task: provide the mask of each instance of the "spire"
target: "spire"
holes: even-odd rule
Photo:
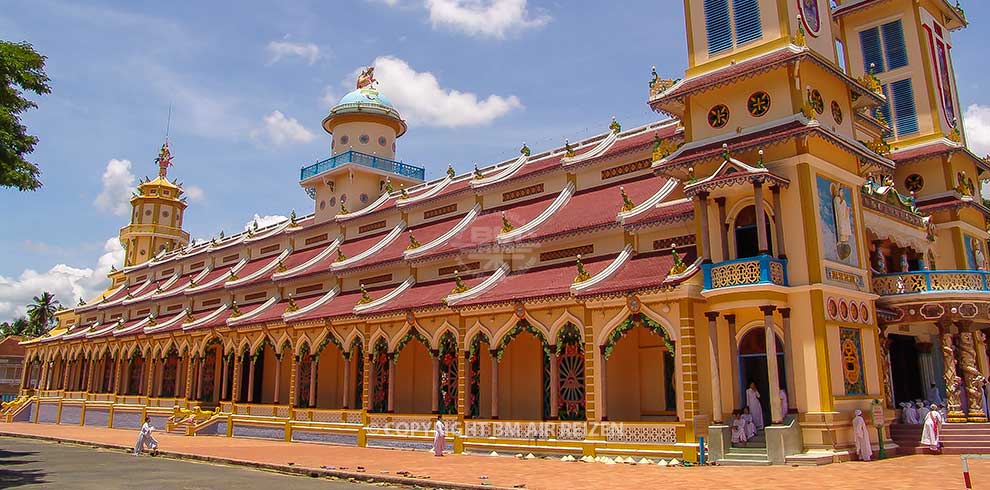
[[[163,179],[167,178],[168,167],[172,166],[172,156],[169,149],[168,142],[167,137],[161,148],[158,156],[155,160],[159,167],[159,177]]]

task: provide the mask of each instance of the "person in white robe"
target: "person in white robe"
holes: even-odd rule
[[[942,415],[937,406],[933,404],[925,418],[921,441],[922,444],[928,446],[931,451],[935,452],[939,451],[940,445],[940,434],[942,425],[944,422]]]
[[[145,447],[149,447],[156,452],[158,447],[158,441],[153,436],[154,427],[152,426],[150,417],[146,417],[144,423],[141,428],[133,453],[136,456],[140,454]]]
[[[745,423],[745,432],[747,438],[751,438],[755,436],[757,431],[752,414],[750,412],[748,407],[743,409],[741,416],[742,419]]]
[[[750,414],[752,415],[753,421],[757,430],[763,429],[764,425],[764,421],[761,403],[760,400],[760,394],[756,386],[755,382],[751,382],[748,389],[746,391],[746,404]]]
[[[443,456],[443,452],[445,448],[445,438],[446,430],[440,415],[438,415],[435,424],[434,430],[435,434],[433,446],[433,451],[435,456]]]
[[[872,456],[872,449],[869,432],[861,410],[855,409],[852,421],[854,435],[854,439],[857,453],[861,461],[870,461]]]
[[[782,387],[779,391],[779,395],[781,404],[781,413],[782,419],[785,419],[787,415],[789,410],[787,394],[785,390]]]
[[[734,414],[734,419],[731,425],[731,441],[733,444],[744,443],[748,441],[747,428],[747,422],[742,418],[742,414],[740,410],[736,410],[732,413]]]
[[[917,416],[918,424],[923,423],[927,414],[929,410],[923,402],[917,400],[916,404]]]
[[[916,425],[920,423],[917,410],[915,407],[913,402],[905,402],[904,404],[903,415],[904,423],[911,425]]]

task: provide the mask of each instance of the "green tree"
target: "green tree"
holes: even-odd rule
[[[38,141],[37,137],[26,133],[27,128],[21,124],[20,117],[25,110],[37,107],[34,102],[23,97],[24,90],[40,95],[50,93],[49,79],[44,70],[45,57],[37,53],[31,44],[25,42],[19,43],[0,41],[0,187],[13,187],[21,191],[36,190],[43,185],[39,179],[41,171],[37,166],[27,161],[24,157],[33,151]]]
[[[29,323],[26,317],[20,317],[11,322],[4,322],[0,323],[0,338],[2,338],[13,335],[19,335],[17,336],[25,335],[25,333],[29,328]]]
[[[61,306],[59,302],[55,299],[54,295],[48,292],[44,292],[41,296],[34,296],[33,303],[27,306],[28,330],[22,334],[32,337],[36,337],[44,334],[48,332],[54,324],[55,320],[55,314],[60,310]]]

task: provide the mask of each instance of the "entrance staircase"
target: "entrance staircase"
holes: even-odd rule
[[[898,445],[897,455],[928,454],[927,448],[920,443],[923,425],[896,424],[890,424],[890,438]]]
[[[755,436],[751,438],[745,443],[733,444],[724,457],[717,461],[718,465],[731,466],[767,466],[771,464],[769,457],[766,443],[765,432],[761,430]]]
[[[990,423],[948,423],[943,425],[941,440],[943,447],[943,454],[990,454]]]

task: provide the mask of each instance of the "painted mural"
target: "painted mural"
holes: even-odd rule
[[[987,256],[985,244],[980,239],[966,235],[964,239],[966,250],[968,266],[969,270],[980,270],[987,271],[988,269]]]
[[[852,189],[820,175],[816,178],[819,200],[819,214],[822,226],[822,242],[825,258],[831,261],[859,267],[858,260],[854,218],[852,200]]]
[[[861,331],[857,328],[840,328],[840,344],[842,363],[842,369],[845,392],[846,395],[866,395],[865,379],[863,368],[861,338]]]

